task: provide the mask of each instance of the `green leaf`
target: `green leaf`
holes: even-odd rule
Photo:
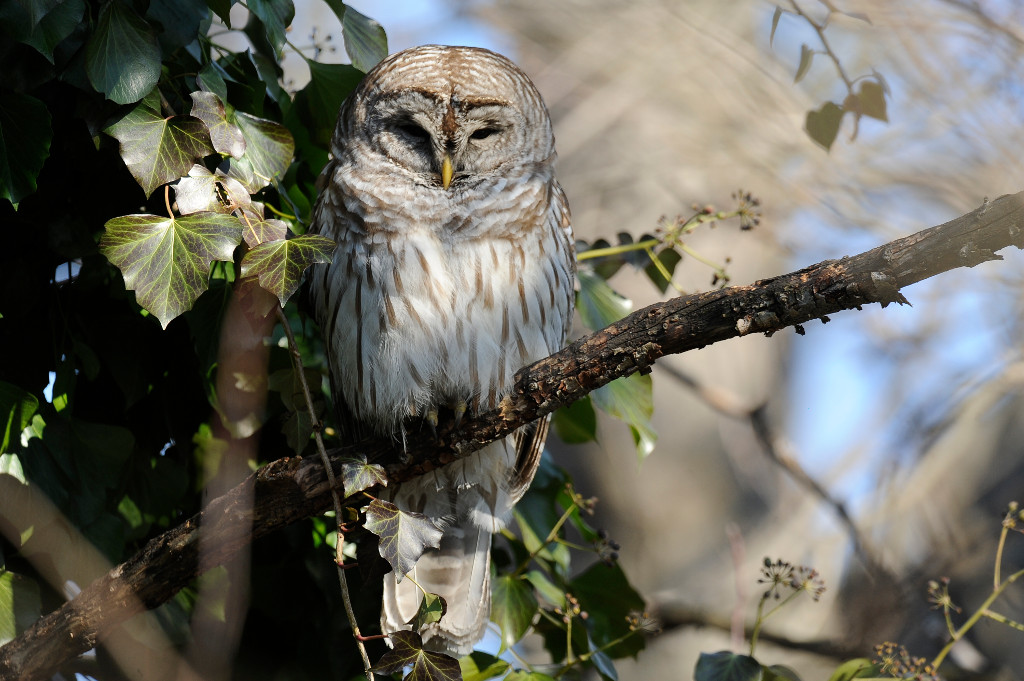
[[[601,329],[617,321],[629,313],[632,308],[632,301],[622,296],[613,290],[605,280],[582,268],[576,273],[580,287],[577,302],[577,309],[584,324],[589,328],[594,330]]]
[[[279,240],[261,243],[252,248],[241,260],[241,277],[257,277],[261,287],[275,295],[283,306],[300,286],[304,270],[315,263],[329,263],[336,244],[330,239],[317,234],[304,234],[288,240]]]
[[[129,104],[137,101],[153,90],[159,78],[161,70],[161,51],[155,35],[149,24],[137,15],[127,4],[114,0],[103,5],[94,31],[85,47],[85,69],[91,84],[109,99],[119,104]]]
[[[38,398],[18,386],[4,381],[0,381],[0,422],[3,426],[2,441],[0,445],[0,453],[5,453],[11,451],[11,447],[17,444],[21,433],[30,423],[39,405]]]
[[[0,11],[0,25],[6,24],[8,34],[39,51],[50,63],[54,64],[54,48],[72,33],[81,22],[85,8],[84,0],[65,0],[61,2],[30,2],[27,8],[20,2],[7,2]],[[43,10],[46,14],[40,15]]]
[[[644,600],[635,590],[618,564],[608,565],[599,561],[568,583],[567,588],[578,600],[581,606],[589,615],[587,622],[592,639],[600,648],[630,633],[627,617],[630,613],[643,612],[645,608]],[[633,635],[605,650],[610,657],[619,658],[634,655],[645,647],[643,636]]]
[[[629,425],[639,457],[643,459],[652,452],[658,436],[650,423],[653,412],[653,393],[651,377],[636,373],[617,379],[591,393],[591,397],[598,408]]]
[[[160,112],[160,94],[154,89],[149,95],[120,120],[105,129],[106,133],[118,139],[120,146],[120,154],[131,173],[146,193],[147,197],[160,185],[177,179],[187,174],[194,164],[205,156],[213,153],[206,127],[200,120],[190,116],[175,116],[165,119]]]
[[[459,659],[459,663],[463,681],[484,681],[504,675],[510,667],[509,663],[494,656],[480,651],[475,651]]]
[[[272,242],[278,242],[283,243],[287,236],[288,226],[284,221],[277,219],[255,220],[251,219],[246,221],[243,230],[243,238],[250,247],[254,248],[261,244]],[[335,248],[332,240],[331,245],[331,252]],[[322,262],[331,262],[329,258]],[[293,244],[292,248],[299,247]]]
[[[345,98],[362,79],[363,73],[350,65],[338,64],[327,64],[306,60],[310,73],[310,82],[294,96],[298,115],[313,142],[325,147],[329,144],[337,122],[339,110]]]
[[[0,454],[0,475],[7,475],[14,478],[23,485],[27,485],[28,481],[25,475],[24,469],[18,456],[14,454],[6,453],[8,454]]]
[[[36,191],[36,180],[49,154],[52,135],[50,116],[45,105],[37,99],[20,93],[0,89],[0,199],[6,199],[16,205],[24,198]]]
[[[0,646],[6,644],[28,628],[41,617],[41,602],[38,584],[33,580],[0,568]]]
[[[566,607],[566,595],[563,589],[559,588],[549,579],[545,573],[538,570],[531,570],[522,575],[546,601],[552,606],[563,609]]]
[[[799,83],[806,75],[812,63],[815,52],[808,45],[804,44],[801,47],[801,52],[800,61],[794,79],[794,83]]]
[[[595,648],[591,641],[590,653],[591,651],[590,661],[598,671],[602,678],[612,681],[618,681],[618,675],[612,660],[608,655],[599,649]]]
[[[286,30],[294,18],[295,11],[292,0],[249,0],[248,5],[249,10],[260,19],[265,28],[267,36],[275,52],[279,54],[284,46],[286,37]]]
[[[404,681],[462,681],[461,670],[458,662],[453,658],[440,653],[423,650],[421,637],[418,633],[410,631],[398,631],[389,635],[393,649],[386,653],[372,669],[383,674],[392,674],[411,667],[411,672],[404,677]]]
[[[232,5],[234,4],[234,0],[205,0],[208,6],[224,24],[227,28],[231,28],[230,10]]]
[[[229,178],[216,176],[204,166],[195,163],[189,171],[187,176],[183,177],[173,186],[177,211],[183,215],[187,215],[199,212],[217,212],[226,213],[230,212],[229,207],[222,202],[216,188],[219,181],[223,186],[231,182],[247,200],[250,196],[238,182]],[[225,186],[225,191],[231,198],[231,192]]]
[[[839,665],[830,677],[828,681],[850,681],[857,678],[866,678],[878,676],[880,672],[879,668],[875,665],[867,658],[859,658],[846,661]]]
[[[428,592],[424,594],[417,613],[413,620],[412,626],[414,630],[419,630],[428,625],[439,621],[447,612],[447,605],[444,599],[437,594]]]
[[[242,112],[237,112],[235,120],[245,140],[245,152],[241,158],[251,164],[253,178],[240,179],[250,193],[254,193],[269,184],[273,178],[283,174],[291,162],[295,146],[293,137],[286,127],[273,121],[256,117]]]
[[[777,665],[765,666],[762,667],[764,681],[801,681],[800,676],[793,670],[783,665]]]
[[[740,655],[727,651],[722,651],[715,653],[701,653],[697,662],[694,674],[694,681],[762,681],[762,667],[754,658],[744,655]]]
[[[127,288],[134,290],[139,304],[157,317],[165,328],[170,321],[189,308],[207,287],[211,265],[214,260],[231,261],[234,249],[241,240],[241,223],[231,215],[208,212],[202,212],[176,218],[170,218],[153,215],[130,215],[112,219],[105,224],[105,232],[99,241],[100,252],[121,270]]]
[[[556,681],[554,678],[541,672],[520,670],[513,670],[505,679],[504,681]]]
[[[376,21],[362,14],[346,4],[342,18],[343,37],[346,51],[350,58],[352,65],[363,72],[367,72],[388,55],[388,51],[386,33],[382,26]]]
[[[179,48],[194,42],[200,34],[205,35],[207,31],[201,29],[202,23],[210,17],[210,10],[204,0],[150,0],[145,19],[159,26],[158,39],[165,53],[169,54]]]
[[[228,99],[227,86],[222,71],[222,67],[216,62],[209,62],[200,69],[197,75],[197,83],[202,91],[212,93],[218,96],[222,101]]]
[[[217,152],[239,158],[244,154],[246,147],[245,139],[240,128],[228,120],[228,114],[220,97],[211,92],[198,91],[189,94],[193,101],[191,115],[199,119],[206,125],[213,147]]]
[[[592,401],[588,395],[578,401],[557,410],[552,419],[552,424],[558,437],[567,444],[579,444],[597,440],[596,433],[597,420]]]
[[[342,459],[342,477],[345,497],[377,485],[386,486],[387,480],[385,469],[378,464],[368,464],[365,455],[359,455],[359,458]]]
[[[410,572],[421,555],[429,548],[438,548],[443,533],[427,516],[417,513],[403,511],[390,502],[374,499],[366,510],[365,529],[377,535],[380,539],[378,548],[381,556],[391,565],[399,582]]]
[[[827,102],[818,109],[809,111],[806,118],[805,129],[812,140],[828,151],[837,137],[842,118],[845,112],[843,108],[832,102]]]
[[[530,583],[521,578],[510,575],[502,575],[492,582],[492,595],[491,618],[501,629],[503,647],[510,647],[516,644],[527,632],[537,612],[538,603]]]
[[[659,261],[670,276],[674,273],[675,268],[682,259],[682,255],[673,248],[666,248],[654,256]],[[671,280],[666,278],[658,267],[652,262],[647,264],[644,270],[650,280],[657,286],[661,293],[665,292],[671,284]]]

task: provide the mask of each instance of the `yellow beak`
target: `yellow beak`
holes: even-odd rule
[[[442,186],[446,191],[449,187],[453,177],[454,171],[450,155],[446,153],[442,159],[441,174]]]

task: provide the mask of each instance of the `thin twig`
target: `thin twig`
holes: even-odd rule
[[[349,622],[364,665],[364,670],[368,681],[374,681],[374,675],[371,669],[372,665],[370,661],[363,641],[366,640],[361,633],[352,604],[344,564],[344,536],[341,522],[343,515],[343,506],[337,491],[337,483],[322,438],[322,426],[316,414],[310,389],[305,376],[301,356],[287,317],[282,307],[277,306],[277,315],[286,335],[294,368],[303,392],[307,409],[309,413],[317,449],[329,481],[334,508],[337,528],[335,563],[347,618]]]

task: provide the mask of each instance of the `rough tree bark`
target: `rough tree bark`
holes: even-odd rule
[[[899,289],[943,272],[1002,258],[995,252],[1010,245],[1024,249],[1024,192],[1000,197],[955,220],[894,241],[856,256],[822,262],[795,272],[741,286],[676,298],[638,310],[615,324],[580,339],[563,350],[518,372],[514,390],[495,410],[464,420],[459,429],[442,428],[436,441],[428,438],[408,442],[409,464],[389,466],[388,477],[398,482],[442,465],[586,395],[616,378],[648,370],[659,357],[696,349],[736,336],[758,333],[769,335],[791,325],[802,335],[802,324],[817,319],[827,323],[829,314],[873,303],[907,303]],[[261,468],[231,492],[211,501],[201,514],[151,540],[143,550],[85,588],[77,597],[37,621],[30,629],[0,649],[0,678],[27,681],[49,678],[63,663],[95,646],[110,629],[144,608],[153,608],[167,601],[198,574],[224,561],[246,543],[306,517],[323,512],[332,505],[325,471],[317,457],[278,459]],[[373,462],[393,453],[393,442],[369,441],[331,451],[332,465],[340,472],[341,459],[363,453]],[[225,537],[199,562],[198,538],[200,525],[215,537]],[[231,530],[244,522],[253,526],[252,535],[241,536]],[[254,494],[252,507],[238,502]]]

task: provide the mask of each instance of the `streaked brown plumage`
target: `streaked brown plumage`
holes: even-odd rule
[[[435,420],[438,407],[475,412],[494,407],[509,388],[517,369],[562,347],[572,316],[575,263],[568,205],[553,172],[554,142],[547,110],[529,78],[505,57],[478,48],[423,46],[394,54],[375,67],[343,104],[314,214],[314,229],[340,243],[332,263],[312,272],[311,292],[329,355],[333,393],[346,438],[353,439],[372,433],[405,437],[405,424]],[[547,432],[545,420],[443,468],[385,491],[385,496],[404,510],[426,514],[445,529],[440,549],[427,551],[414,568],[416,583],[445,598],[449,609],[443,620],[420,631],[428,647],[456,654],[467,654],[482,635],[489,613],[489,553],[491,534],[500,528],[533,479]],[[386,633],[407,627],[422,598],[416,585],[391,573],[385,579],[381,626]]]

